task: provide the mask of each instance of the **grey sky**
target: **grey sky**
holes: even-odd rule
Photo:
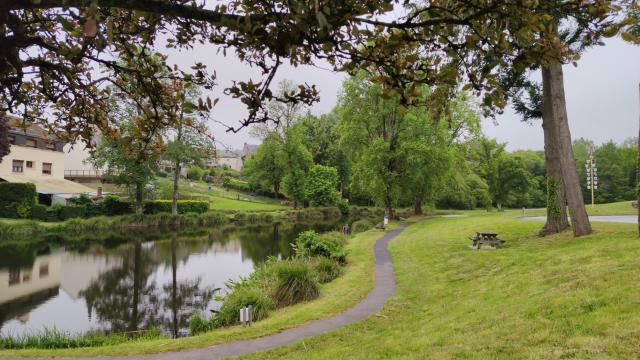
[[[640,47],[627,44],[618,39],[609,39],[606,46],[594,48],[585,53],[576,68],[570,65],[565,66],[565,88],[567,96],[568,112],[573,138],[585,137],[594,140],[597,145],[610,139],[619,142],[638,133],[638,115],[640,111],[638,103],[638,84],[640,80]],[[221,88],[211,96],[219,96],[220,100],[212,115],[218,121],[235,126],[247,114],[243,104],[222,94],[221,89],[229,85],[232,80],[248,80],[252,75],[256,81],[258,71],[241,64],[231,53],[226,57],[216,53],[216,48],[209,46],[200,46],[195,49],[171,55],[170,60],[182,66],[190,66],[196,59],[208,65],[211,71],[216,70]],[[496,126],[492,120],[483,120],[483,129],[486,135],[508,143],[509,150],[520,149],[543,149],[543,132],[538,122],[532,126],[519,122],[519,117],[508,108],[504,114],[496,118]],[[333,72],[324,68],[307,66],[296,67],[284,66],[280,71],[275,82],[285,78],[297,83],[305,82],[316,85],[320,92],[321,100],[310,110],[316,114],[320,114],[330,111],[335,104],[344,74]],[[241,148],[244,142],[256,143],[257,139],[251,139],[246,129],[237,134],[225,133],[223,126],[212,124],[217,140],[233,148]]]

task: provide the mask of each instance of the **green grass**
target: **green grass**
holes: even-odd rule
[[[247,355],[247,359],[507,359],[637,359],[640,355],[640,289],[638,285],[640,264],[640,244],[635,225],[596,223],[594,235],[574,239],[569,232],[543,238],[535,236],[542,223],[520,221],[509,215],[493,213],[489,215],[430,220],[412,226],[389,244],[398,282],[397,293],[385,306],[381,312],[358,323],[320,336],[270,351]],[[479,228],[496,230],[507,243],[503,249],[496,251],[476,251],[469,249],[467,236]]]
[[[214,210],[232,210],[255,211],[266,211],[287,209],[288,207],[280,204],[278,200],[271,198],[249,194],[230,189],[228,190],[213,185],[211,191],[208,188],[210,184],[200,181],[196,181],[188,182],[181,179],[180,186],[180,193],[184,195],[203,197],[208,199],[211,203],[210,208]],[[169,179],[160,178],[160,182],[169,182]]]
[[[595,204],[595,207],[592,208],[591,204],[587,204],[586,207],[587,213],[590,215],[638,215],[638,209],[633,208],[632,205],[633,201],[624,201],[622,202],[611,203],[603,204]],[[539,216],[546,215],[546,209],[542,208],[543,209],[526,209],[526,216]],[[520,213],[522,212],[520,209]]]
[[[380,231],[372,230],[358,235],[349,240],[347,247],[349,251],[348,262],[344,269],[344,274],[330,283],[321,286],[320,296],[312,301],[277,310],[271,313],[267,319],[258,322],[248,328],[237,326],[215,330],[201,335],[176,339],[163,339],[131,342],[112,346],[94,347],[78,349],[65,349],[51,350],[33,349],[0,351],[0,357],[36,357],[122,355],[152,353],[192,348],[203,347],[239,339],[255,338],[279,332],[305,323],[317,319],[328,317],[341,312],[353,306],[368,294],[373,285],[373,267],[374,263],[373,246],[376,240],[384,234]]]

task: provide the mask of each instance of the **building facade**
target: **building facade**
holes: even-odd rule
[[[65,204],[67,199],[82,193],[94,193],[92,189],[65,179],[65,160],[64,143],[48,134],[43,128],[34,124],[23,126],[20,119],[13,117],[9,117],[9,140],[11,144],[10,151],[0,162],[0,181],[35,184],[39,197],[39,202],[48,205],[55,203]]]

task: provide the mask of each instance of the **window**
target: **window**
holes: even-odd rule
[[[51,175],[52,169],[52,164],[50,163],[43,163],[42,166],[42,174]]]
[[[33,162],[31,161],[26,161],[26,167],[29,168],[33,168]]]
[[[55,150],[55,144],[52,142],[47,142],[46,145],[46,149],[51,150]]]
[[[25,146],[30,147],[37,147],[37,143],[36,140],[32,139],[27,139],[25,142]]]
[[[10,268],[9,271],[9,278],[8,285],[10,286],[15,285],[20,283],[20,269],[16,268]]]
[[[24,161],[22,160],[13,160],[12,165],[12,171],[18,173],[22,173],[23,171],[23,165]]]
[[[39,268],[39,278],[43,278],[48,276],[49,274],[49,265],[47,264],[41,264]]]

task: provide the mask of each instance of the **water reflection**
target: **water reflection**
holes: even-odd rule
[[[155,327],[175,337],[185,334],[188,330],[188,321],[193,312],[216,308],[218,304],[213,299],[216,288],[223,288],[226,281],[249,275],[253,270],[253,265],[264,261],[270,256],[285,257],[291,254],[290,244],[299,232],[312,228],[321,231],[336,229],[340,224],[297,224],[290,226],[276,224],[268,226],[232,227],[217,229],[194,229],[178,232],[136,233],[103,235],[77,242],[80,246],[59,247],[60,238],[48,238],[35,244],[12,247],[0,247],[0,334],[17,334],[40,331],[45,327],[77,332],[91,329],[122,332],[137,331]]]

